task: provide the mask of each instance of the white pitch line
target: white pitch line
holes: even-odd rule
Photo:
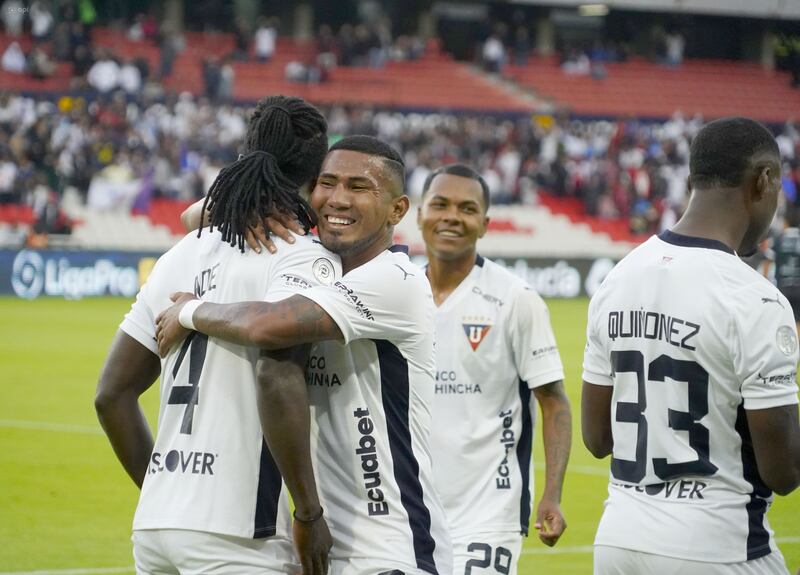
[[[47,431],[96,435],[103,435],[102,429],[98,426],[81,425],[39,421],[18,420],[0,419],[0,428],[22,429]],[[6,575],[1,572],[0,575]]]
[[[136,569],[132,566],[127,567],[86,568],[65,569],[47,570],[41,570],[21,572],[2,572],[0,575],[105,575],[125,573],[134,573]]]

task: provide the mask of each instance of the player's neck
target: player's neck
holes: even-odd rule
[[[732,198],[740,199],[734,190],[714,190],[712,191],[694,192],[686,212],[670,231],[687,236],[710,239],[719,241],[736,251],[747,229],[747,222],[746,217],[734,218],[733,214],[746,212],[743,206],[729,206],[729,210],[719,208]]]
[[[475,251],[471,251],[463,256],[452,260],[445,260],[437,258],[429,252],[427,253],[429,262],[427,269],[427,276],[430,282],[433,294],[435,304],[439,307],[447,298],[461,283],[470,273],[475,263],[477,255]]]

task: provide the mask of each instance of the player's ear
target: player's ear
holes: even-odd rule
[[[483,222],[482,229],[479,231],[478,238],[482,238],[486,234],[490,220],[491,219],[487,216],[483,217]]]
[[[390,224],[394,226],[398,224],[409,210],[410,205],[408,196],[404,195],[392,199],[392,204],[389,219]]]
[[[756,170],[754,186],[753,187],[753,201],[758,201],[768,194],[769,190],[771,174],[771,170],[769,166],[759,166]]]

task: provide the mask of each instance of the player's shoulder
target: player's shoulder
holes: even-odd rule
[[[475,264],[480,270],[477,281],[484,287],[494,290],[495,292],[513,295],[523,292],[531,292],[536,293],[534,289],[523,279],[512,272],[505,266],[488,259],[478,256]]]

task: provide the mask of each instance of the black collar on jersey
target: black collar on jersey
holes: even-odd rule
[[[475,265],[479,267],[483,267],[485,260],[481,255],[476,253],[476,256]]]
[[[407,245],[395,244],[387,249],[391,252],[401,252],[407,254],[409,253],[409,249]]]
[[[665,230],[658,236],[661,240],[671,244],[683,247],[694,247],[719,250],[735,256],[735,251],[721,241],[711,239],[684,235],[673,232],[669,230]]]

